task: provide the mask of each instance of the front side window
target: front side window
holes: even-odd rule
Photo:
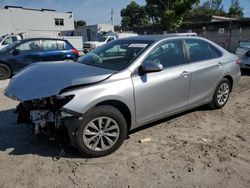
[[[214,58],[219,57],[219,52],[216,51],[213,46],[204,41],[195,39],[186,39],[185,41],[187,49],[189,56],[189,62],[195,62],[207,60]]]
[[[22,51],[26,52],[24,51],[41,51],[42,49],[40,42],[40,40],[36,40],[32,41],[29,41],[22,44],[17,47],[17,49],[19,49],[22,53]]]
[[[148,41],[122,40],[118,41],[116,40],[114,41],[106,44],[92,51],[78,59],[78,62],[84,64],[92,66],[104,68],[118,71],[123,69],[127,67],[132,63],[134,59],[138,57],[149,45],[153,43],[153,41]]]
[[[182,45],[180,40],[175,40],[171,41],[168,41],[161,44],[154,50],[150,54],[146,59],[145,61],[154,61],[163,65],[164,68],[175,66],[179,65],[184,64],[184,58]]]

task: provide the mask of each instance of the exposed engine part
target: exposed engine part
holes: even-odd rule
[[[51,123],[55,123],[55,118],[54,113],[51,112],[47,110],[34,110],[30,111],[30,119],[33,124],[34,124],[35,130],[34,128],[35,134],[39,134],[40,133],[40,129],[45,128],[46,126],[49,122]]]
[[[58,96],[54,96],[54,97],[45,98],[36,100],[28,101],[23,102],[19,104],[17,108],[18,114],[18,123],[26,123],[30,124],[35,134],[38,134],[42,132],[48,134],[52,135],[51,134],[56,132],[55,130],[59,128],[62,124],[63,120],[65,117],[69,117],[71,115],[68,113],[63,113],[62,109],[60,109],[74,97],[72,96],[62,97]]]

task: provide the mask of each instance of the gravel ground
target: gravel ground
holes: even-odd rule
[[[106,187],[110,188],[115,187],[186,187],[213,187],[217,188],[250,187],[250,81],[250,71],[244,71],[239,88],[231,94],[230,100],[223,109],[212,111],[202,107],[161,121],[147,126],[140,130],[134,131],[119,150],[113,154],[103,158],[91,159],[82,158],[76,151],[70,148],[61,149],[59,145],[42,137],[34,137],[28,127],[23,125],[16,125],[16,116],[14,110],[17,103],[3,96],[3,89],[8,81],[0,82],[0,118],[0,188],[26,187]],[[141,144],[139,140],[150,136],[151,141]],[[60,159],[56,157],[62,155]]]

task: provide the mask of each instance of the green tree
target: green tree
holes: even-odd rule
[[[229,9],[228,15],[231,17],[243,17],[244,13],[243,12],[243,7],[240,7],[239,0],[231,0],[231,7]]]
[[[199,2],[199,0],[178,0],[180,1],[174,0],[146,0],[146,4],[145,9],[150,18],[152,23],[155,24],[161,24],[163,30],[169,30],[176,31],[181,25],[183,21],[183,17],[184,13],[190,10],[194,4],[200,3]]]
[[[132,2],[125,8],[120,11],[122,19],[121,22],[122,27],[126,29],[138,26],[144,26],[149,24],[149,20],[147,14],[146,14],[144,6],[141,6],[134,1],[130,1]]]
[[[82,27],[80,26],[85,26],[86,24],[86,22],[82,20],[77,20],[79,21],[74,21],[74,24],[75,28]]]

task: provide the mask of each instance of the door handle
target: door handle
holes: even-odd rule
[[[221,68],[222,67],[222,63],[220,62],[216,65]]]
[[[187,71],[183,71],[181,74],[182,77],[186,77],[190,75],[191,73]]]

